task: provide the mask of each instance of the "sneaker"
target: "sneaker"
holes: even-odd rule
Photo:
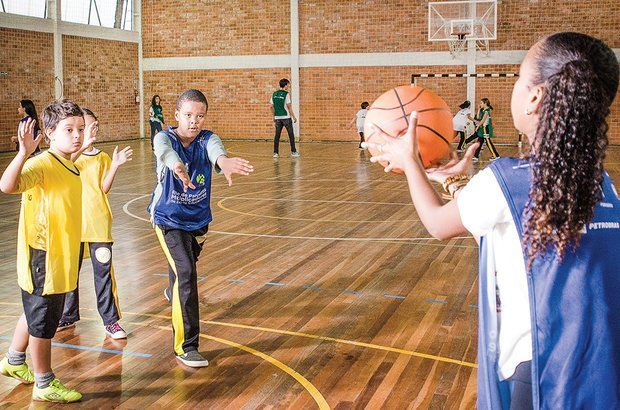
[[[501,157],[494,157],[490,158],[490,161],[494,161],[500,158]]]
[[[299,152],[295,151],[297,152],[292,152],[291,155],[291,157],[295,158],[300,157],[300,156]]]
[[[72,389],[65,387],[56,377],[50,384],[50,385],[44,388],[34,387],[32,399],[36,401],[42,401],[62,403],[67,403],[76,402],[82,399],[82,394]]]
[[[273,158],[279,158],[279,154],[278,153],[274,153],[273,156]]]
[[[474,157],[472,159],[473,162],[477,162],[480,160],[478,158]]]
[[[105,326],[105,331],[111,338],[116,340],[121,339],[126,339],[127,335],[123,328],[120,326],[118,322],[115,322],[115,323],[108,325]]]
[[[203,357],[198,351],[190,351],[182,355],[177,355],[176,358],[184,364],[190,367],[205,367],[209,364],[208,360]]]
[[[168,287],[164,289],[164,296],[168,303],[171,303],[171,299],[172,297],[171,292],[169,287]]]
[[[60,331],[75,327],[77,322],[78,321],[60,321],[58,327],[57,326],[57,331]]]
[[[32,384],[34,381],[34,374],[29,370],[28,365],[24,363],[20,365],[12,365],[8,362],[8,358],[4,357],[0,362],[0,371],[2,375],[13,378],[25,384]]]

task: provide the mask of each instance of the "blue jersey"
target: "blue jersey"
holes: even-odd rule
[[[620,200],[609,176],[605,173],[603,183],[603,198],[596,206],[593,218],[583,229],[583,234],[576,250],[568,250],[561,261],[553,249],[537,257],[527,273],[532,335],[532,389],[534,409],[620,408],[620,296],[620,254],[618,246],[620,242]],[[510,381],[500,382],[497,368],[498,324],[495,289],[492,272],[487,272],[487,256],[483,237],[481,241],[479,288],[478,387],[478,409],[510,409]],[[522,238],[523,215],[530,194],[531,171],[529,162],[512,158],[502,158],[489,165],[501,187],[510,209],[520,238]]]
[[[163,167],[158,177],[158,184],[154,190],[148,210],[151,214],[155,224],[174,229],[179,229],[187,231],[194,231],[205,227],[212,221],[210,202],[212,166],[208,156],[207,143],[213,132],[203,130],[188,147],[184,147],[171,128],[162,132],[169,138],[172,147],[184,164],[193,184],[195,185],[195,189],[188,188],[187,192],[183,192],[183,184],[169,167]]]

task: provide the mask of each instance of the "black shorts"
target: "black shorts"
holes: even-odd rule
[[[22,302],[30,336],[39,338],[50,339],[54,337],[62,315],[64,306],[65,294],[42,295],[45,279],[45,269],[46,251],[30,248],[30,264],[34,289],[32,294],[22,290]]]

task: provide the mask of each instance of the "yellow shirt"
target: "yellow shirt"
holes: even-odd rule
[[[107,196],[103,191],[102,186],[104,179],[110,168],[112,162],[109,155],[99,150],[95,153],[89,154],[84,153],[76,160],[75,164],[79,169],[82,182],[82,242],[112,242],[111,225],[112,227],[112,213]]]
[[[74,290],[77,285],[81,232],[81,203],[82,186],[78,170],[72,162],[47,151],[26,161],[21,173],[17,191],[22,193],[22,197],[18,233],[17,263],[18,283],[23,290],[32,293],[34,289],[30,267],[29,247],[46,251],[46,271],[43,295],[64,293]]]

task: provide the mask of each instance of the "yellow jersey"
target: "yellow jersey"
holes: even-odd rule
[[[110,168],[112,160],[109,155],[102,151],[96,150],[96,152],[89,154],[84,153],[76,160],[75,164],[79,170],[82,183],[82,234],[81,238],[82,242],[112,242],[112,236],[111,232],[112,222],[112,214],[107,195],[103,191],[102,187],[104,179]]]
[[[30,247],[46,251],[46,270],[43,295],[64,293],[74,290],[77,286],[81,233],[81,220],[82,208],[81,199],[82,185],[79,171],[73,162],[51,152],[47,151],[39,155],[27,160],[22,170],[17,190],[22,196],[18,233],[17,262],[18,284],[24,290],[32,294],[34,289],[30,267]]]

